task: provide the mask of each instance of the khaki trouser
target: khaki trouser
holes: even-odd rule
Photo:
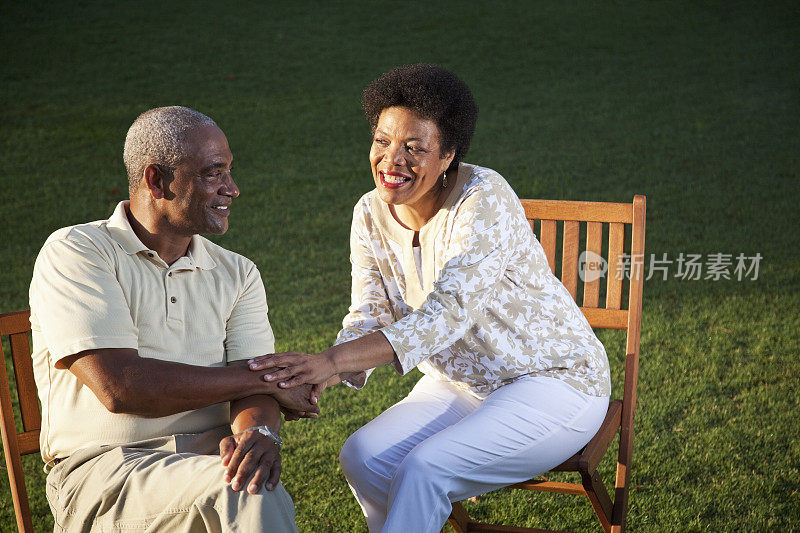
[[[54,532],[207,532],[296,532],[293,503],[281,483],[271,492],[263,488],[255,495],[234,491],[225,483],[218,449],[219,441],[231,432],[228,426],[197,434],[184,434],[142,441],[119,447],[89,447],[78,451],[54,467],[47,477],[47,497],[55,519]]]

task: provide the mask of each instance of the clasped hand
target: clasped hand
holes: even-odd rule
[[[247,488],[247,493],[256,494],[265,482],[267,490],[273,490],[279,480],[282,468],[280,451],[275,443],[270,439],[257,431],[249,430],[222,439],[219,446],[222,464],[225,468],[224,481],[230,483],[231,488],[235,491],[241,490],[252,473],[252,477]]]

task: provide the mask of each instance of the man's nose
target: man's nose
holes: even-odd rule
[[[233,178],[231,173],[229,172],[226,177],[225,181],[223,182],[220,194],[234,198],[238,197],[240,195],[240,191]]]

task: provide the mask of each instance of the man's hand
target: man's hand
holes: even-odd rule
[[[284,421],[296,421],[303,418],[317,418],[318,414],[313,412],[297,411],[280,406],[280,411],[284,416]]]
[[[339,376],[335,376],[328,381],[328,382],[320,384],[315,384],[311,386],[310,399],[309,397],[310,403],[316,406],[324,390],[328,387],[340,382]],[[318,414],[314,412],[301,412],[292,410],[280,405],[280,409],[284,416],[284,420],[289,421],[295,421],[301,418],[317,418]]]
[[[266,481],[266,490],[273,490],[279,480],[281,472],[281,457],[277,444],[268,437],[254,430],[250,430],[224,438],[220,443],[220,452],[222,463],[226,468],[224,476],[225,483],[229,482],[234,491],[240,491],[252,474],[252,478],[247,487],[247,492],[254,495]]]
[[[285,409],[295,413],[303,413],[305,418],[316,418],[320,411],[319,407],[311,402],[312,390],[312,386],[308,384],[287,389],[279,389],[271,395],[279,404],[286,415]]]

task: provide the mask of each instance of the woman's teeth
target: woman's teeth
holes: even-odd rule
[[[398,184],[403,183],[410,180],[410,178],[406,178],[401,176],[397,176],[389,175],[384,173],[383,176],[384,181],[388,183],[394,184]]]

